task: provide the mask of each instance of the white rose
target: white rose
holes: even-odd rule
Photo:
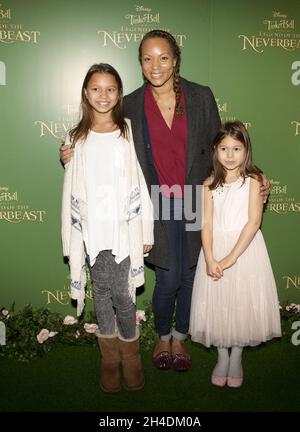
[[[96,333],[94,332],[98,329],[98,325],[97,324],[89,323],[85,323],[84,326],[84,330],[88,333]]]
[[[67,315],[64,319],[63,324],[68,325],[72,325],[78,322],[79,321],[72,316]]]
[[[39,343],[41,344],[49,338],[49,330],[46,329],[42,329],[36,337]]]
[[[137,310],[136,313],[136,323],[138,326],[141,322],[142,321],[146,321],[145,311],[143,310]]]

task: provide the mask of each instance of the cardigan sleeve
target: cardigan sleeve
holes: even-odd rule
[[[143,239],[143,245],[154,245],[154,226],[153,215],[154,215],[152,202],[148,192],[148,190],[144,176],[141,168],[139,162],[137,162],[138,168],[138,173],[140,186],[141,196],[141,213],[142,217]]]
[[[133,140],[133,137],[130,119],[126,119],[127,124],[129,129],[129,140],[131,152],[132,163],[136,165],[137,169],[138,180],[140,192],[141,206],[142,232],[144,245],[154,245],[154,213],[153,206],[148,190],[145,178],[137,157]]]
[[[73,157],[70,162],[65,165],[64,179],[63,186],[62,196],[61,217],[61,228],[62,248],[64,256],[69,257],[70,255],[70,250],[71,228],[71,187],[72,183],[73,161]],[[65,143],[69,143],[69,135],[67,135]]]

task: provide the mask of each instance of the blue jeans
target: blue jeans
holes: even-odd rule
[[[196,266],[190,267],[185,226],[185,222],[180,215],[180,211],[182,215],[182,200],[171,200],[170,213],[170,219],[164,221],[166,226],[169,240],[170,250],[170,268],[166,270],[155,266],[156,283],[154,290],[152,303],[156,330],[157,334],[164,340],[169,340],[172,335],[181,340],[185,340],[189,327],[190,311],[193,283],[195,274]],[[175,325],[175,329],[172,329],[172,321],[175,308],[176,304]]]

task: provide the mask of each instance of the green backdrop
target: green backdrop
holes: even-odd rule
[[[116,0],[109,2],[102,0],[69,1],[51,0],[2,0],[0,6],[0,136],[1,143],[0,180],[1,287],[0,307],[9,307],[15,300],[17,309],[28,303],[49,307],[63,313],[76,312],[71,305],[68,290],[68,268],[62,259],[60,235],[60,209],[63,169],[58,160],[59,137],[76,122],[82,81],[89,66],[95,62],[109,62],[120,72],[127,94],[143,83],[137,56],[137,48],[143,34],[153,28],[166,29],[175,35],[182,49],[182,75],[190,80],[210,86],[214,92],[222,120],[237,118],[247,123],[253,141],[255,161],[271,179],[272,185],[269,203],[264,216],[263,230],[276,278],[280,300],[300,303],[299,236],[300,187],[299,182],[300,126],[300,0],[225,0],[149,0],[139,4],[134,0]],[[146,289],[138,298],[138,305],[151,296],[154,281],[153,272],[148,269]]]

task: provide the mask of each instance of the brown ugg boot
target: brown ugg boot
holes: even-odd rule
[[[123,380],[124,388],[129,391],[133,391],[142,389],[145,382],[144,375],[142,367],[141,358],[139,350],[139,333],[137,333],[137,337],[130,341],[123,339],[119,334],[119,345],[121,358],[121,362],[123,374]]]
[[[102,356],[101,362],[100,379],[100,385],[101,389],[105,392],[116,392],[121,389],[120,378],[120,373],[121,361],[119,351],[119,341],[117,337],[113,335],[114,336],[102,336],[98,337],[98,342]]]

